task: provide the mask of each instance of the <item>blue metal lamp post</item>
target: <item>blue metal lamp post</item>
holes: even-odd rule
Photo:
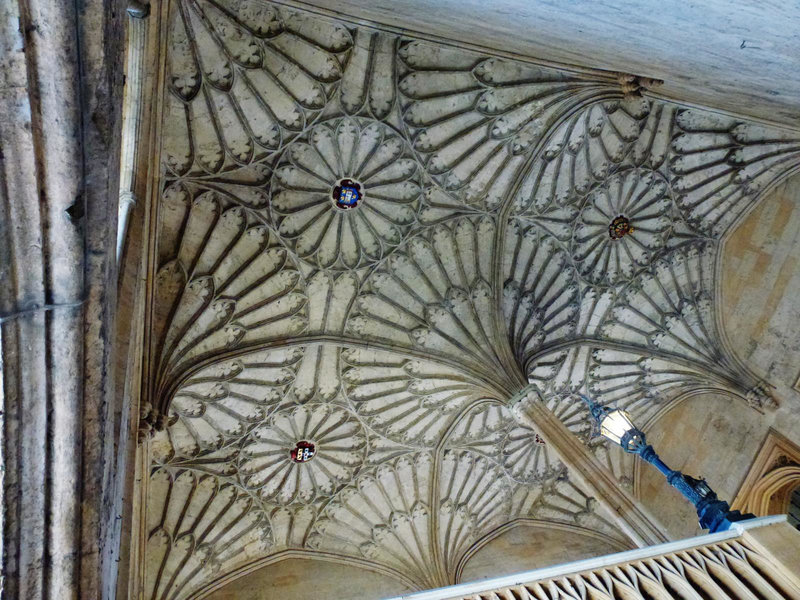
[[[651,445],[647,444],[645,434],[634,425],[626,412],[619,409],[609,409],[599,405],[582,394],[581,399],[588,405],[592,416],[601,435],[621,446],[624,451],[635,454],[654,466],[666,477],[668,482],[685,496],[696,508],[700,526],[712,533],[728,530],[734,522],[756,517],[751,514],[742,514],[738,511],[731,511],[727,502],[720,500],[704,479],[696,479],[671,469],[660,459]]]

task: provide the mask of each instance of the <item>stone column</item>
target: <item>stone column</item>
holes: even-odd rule
[[[115,247],[118,186],[124,3],[114,0],[6,0],[0,6],[0,277],[0,319],[2,339],[3,462],[5,468],[2,490],[3,523],[2,560],[3,598],[112,598],[119,541],[115,506],[119,495],[115,470],[120,436],[115,418],[111,363],[115,280]]]
[[[624,490],[614,476],[574,434],[548,409],[538,393],[534,390],[527,388],[511,401],[511,409],[516,421],[540,433],[546,442],[564,462],[585,488],[592,491],[597,500],[607,508],[615,519],[620,529],[641,547],[663,542],[667,539],[656,522],[646,512],[635,499]]]

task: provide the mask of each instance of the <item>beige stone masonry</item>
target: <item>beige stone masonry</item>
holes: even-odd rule
[[[770,429],[736,497],[732,503],[732,508],[762,516],[782,513],[787,510],[791,494],[800,484],[800,447],[773,429]]]
[[[0,291],[0,323],[2,327],[2,383],[3,419],[2,446],[2,596],[10,599],[79,598],[97,600],[114,597],[119,557],[123,463],[118,462],[127,436],[121,428],[112,372],[116,269],[115,260],[123,41],[124,2],[117,0],[87,0],[79,3],[5,0],[0,7]]]

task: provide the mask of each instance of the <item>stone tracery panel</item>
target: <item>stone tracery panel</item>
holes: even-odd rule
[[[471,409],[463,414],[444,446],[448,451],[467,452],[472,456],[479,455],[503,470],[504,476],[496,475],[495,479],[502,479],[510,492],[510,501],[495,521],[475,530],[474,542],[500,526],[522,520],[585,526],[608,537],[623,546],[629,543],[614,526],[605,511],[578,482],[574,481],[570,470],[559,455],[551,448],[540,434],[520,424],[513,418],[509,409],[501,403],[487,403]],[[469,553],[471,547],[461,554],[461,559]]]
[[[462,216],[425,228],[390,256],[381,268],[369,275],[356,302],[357,309],[352,314],[347,330],[355,336],[383,342],[399,348],[408,348],[461,365],[469,364],[478,381],[488,380],[501,388],[512,388],[520,382],[519,368],[509,361],[495,342],[502,335],[495,311],[496,295],[492,287],[497,223],[491,217]]]
[[[420,154],[427,171],[442,188],[467,203],[491,210],[499,207],[537,142],[548,134],[548,128],[571,109],[614,88],[612,77],[595,76],[588,77],[517,62],[477,56],[473,53],[413,41],[402,45],[399,55],[407,72],[399,82],[399,88],[408,101],[403,116],[410,129],[415,148]]]
[[[287,147],[283,157],[286,162],[277,167],[273,176],[271,210],[278,231],[285,243],[301,258],[312,261],[320,268],[355,268],[378,261],[403,239],[415,220],[421,190],[418,181],[416,162],[408,156],[407,143],[391,127],[371,121],[346,118],[340,120],[326,121],[312,127],[308,133]],[[346,179],[356,181],[363,187],[363,198],[355,210],[343,210],[332,203],[331,192],[337,184]]]
[[[265,0],[178,0],[171,16],[163,136],[165,183],[159,199],[151,344],[152,401],[168,414],[168,430],[156,437],[149,512],[154,515],[182,509],[196,515],[201,496],[163,492],[181,485],[231,501],[248,533],[183,534],[182,526],[152,524],[154,551],[148,557],[149,597],[186,597],[221,574],[283,549],[317,550],[380,563],[424,587],[450,583],[469,549],[492,530],[525,519],[580,525],[611,536],[618,535],[608,516],[545,443],[546,436],[517,424],[502,403],[528,382],[537,384],[555,415],[605,459],[612,460],[588,435],[586,415],[574,395],[581,391],[626,408],[643,420],[685,391],[705,387],[725,388],[759,406],[769,403],[752,376],[727,353],[715,322],[715,262],[721,236],[771,183],[798,163],[799,142],[783,132],[621,93],[612,75],[580,75],[430,44],[277,7]],[[332,194],[347,179],[364,194],[350,207],[337,206]],[[315,448],[308,462],[294,462],[291,451],[303,440]],[[621,459],[609,466],[624,481],[630,466]]]
[[[440,440],[446,429],[463,409],[481,398],[482,394],[492,393],[490,389],[482,388],[462,372],[444,365],[410,358],[401,354],[354,349],[347,349],[342,354],[342,375],[346,383],[347,397],[358,414],[372,428],[388,438],[403,444],[433,446]]]
[[[186,470],[158,469],[149,480],[151,509],[148,516],[146,553],[147,563],[144,585],[144,597],[153,598],[185,597],[201,584],[230,569],[245,555],[254,558],[270,551],[272,543],[271,530],[268,519],[252,497],[235,486],[212,475]]]
[[[177,3],[171,19],[168,74],[170,143],[166,151],[168,168],[179,176],[196,169],[206,173],[214,173],[264,157],[305,128],[327,104],[332,83],[341,80],[344,61],[353,44],[349,31],[342,25],[331,23],[324,24],[302,13],[285,11],[271,4],[254,0],[185,0]]]
[[[577,271],[572,264],[566,251],[538,225],[516,219],[510,221],[506,229],[504,263],[503,310],[510,343],[519,365],[525,365],[532,354],[551,342],[574,338],[577,326],[577,316],[580,310],[580,301]]]
[[[191,456],[223,446],[226,442],[246,434],[270,415],[267,408],[281,402],[297,381],[299,367],[306,359],[302,348],[294,347],[264,351],[213,364],[201,370],[183,384],[175,396],[171,405],[172,417],[167,431],[171,449],[180,455]]]
[[[309,540],[310,547],[353,556],[363,556],[407,574],[424,585],[437,581],[433,548],[428,542],[432,507],[430,506],[433,460],[429,453],[421,453],[389,461],[367,472],[343,492],[338,499],[330,504],[317,522]]]
[[[243,344],[253,345],[303,331],[306,327],[306,296],[303,291],[304,282],[286,248],[278,243],[275,235],[259,218],[255,211],[226,202],[218,193],[204,192],[190,200],[186,191],[169,187],[166,191],[167,211],[162,222],[160,248],[165,258],[156,275],[155,325],[160,357],[158,370],[160,393],[165,393],[164,387],[174,383],[174,378],[209,356]],[[170,203],[176,194],[181,198]]]
[[[791,169],[796,169],[800,148],[796,134],[754,124],[738,122],[734,119],[696,110],[677,111],[675,119],[676,129],[681,132],[674,137],[671,144],[670,169],[674,175],[673,185],[678,195],[678,203],[689,221],[704,232],[718,239],[753,204],[758,195]]]

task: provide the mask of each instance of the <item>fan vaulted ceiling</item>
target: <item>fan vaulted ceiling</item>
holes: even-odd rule
[[[686,390],[719,389],[759,406],[771,398],[728,348],[716,314],[717,260],[723,235],[800,156],[800,143],[780,131],[622,93],[615,74],[579,74],[485,56],[281,8],[263,0],[174,0],[170,17],[161,152],[164,168],[158,214],[148,382],[152,404],[169,415],[168,427],[152,441],[153,462],[147,497],[145,586],[147,598],[184,598],[281,553],[319,555],[388,573],[411,587],[432,587],[456,581],[469,553],[509,523],[535,520],[607,536],[619,549],[632,545],[548,443],[548,431],[533,431],[513,418],[506,401],[530,383],[536,385],[548,407],[626,483],[632,470],[624,458],[589,440],[587,415],[574,394],[585,391],[645,421]],[[345,179],[359,184],[362,197],[354,208],[337,208],[331,194]],[[309,461],[295,462],[290,454],[301,440],[315,444]],[[613,240],[609,228],[619,215],[625,220]]]

